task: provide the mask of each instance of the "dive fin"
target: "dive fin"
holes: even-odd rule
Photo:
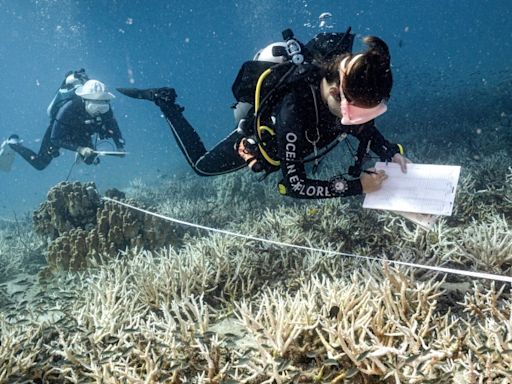
[[[9,145],[10,140],[5,140],[0,146],[0,170],[5,172],[9,172],[11,170],[15,157],[15,152]]]
[[[151,88],[147,89],[129,88],[116,88],[119,92],[129,97],[139,99],[143,99],[151,101],[156,101],[160,100],[168,102],[174,103],[177,96],[175,90],[172,88],[166,87],[161,88]]]
[[[116,88],[119,92],[129,97],[139,99],[144,99],[152,101],[156,100],[155,99],[155,89],[147,89],[127,88]]]

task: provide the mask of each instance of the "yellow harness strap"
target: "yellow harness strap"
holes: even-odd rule
[[[267,126],[262,126],[260,123],[260,116],[258,113],[260,106],[260,99],[261,89],[263,82],[268,75],[272,72],[272,68],[269,68],[261,74],[259,78],[256,86],[255,95],[255,113],[258,117],[257,118],[257,132],[259,140],[258,147],[262,155],[266,161],[270,164],[274,166],[280,166],[280,161],[272,159],[263,147],[260,143],[262,143],[262,132],[266,131],[273,136],[275,136],[275,131],[271,128]]]

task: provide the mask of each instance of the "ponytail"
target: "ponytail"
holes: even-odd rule
[[[367,36],[362,40],[368,47],[368,49],[359,60],[355,62],[345,80],[344,89],[348,97],[361,106],[368,107],[372,107],[390,98],[390,94],[393,83],[391,69],[389,48],[383,40],[375,36]]]
[[[363,43],[369,47],[367,54],[375,55],[380,60],[382,65],[390,66],[390,56],[389,49],[386,43],[381,39],[375,36],[367,36],[363,38]]]
[[[358,105],[362,107],[373,107],[381,102],[389,99],[393,83],[390,60],[391,61],[389,49],[386,43],[381,39],[375,36],[365,36],[362,42],[368,46],[367,51],[350,54],[344,54],[337,56],[330,61],[322,64],[323,74],[328,83],[339,82],[339,65],[342,60],[348,56],[348,60],[362,52],[362,56],[355,62],[350,71],[346,76],[344,82],[344,91],[347,97],[352,100]]]

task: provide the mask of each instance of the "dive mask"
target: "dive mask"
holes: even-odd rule
[[[350,70],[352,65],[362,54],[354,56],[348,64],[346,58],[340,62],[339,70],[340,80],[340,107],[342,116],[341,123],[344,125],[356,125],[363,124],[381,115],[387,111],[387,104],[382,100],[377,106],[369,108],[358,107],[348,101],[343,90],[343,82],[345,74]]]
[[[85,110],[92,116],[98,116],[98,115],[107,113],[110,109],[110,105],[108,101],[104,100],[85,100]]]

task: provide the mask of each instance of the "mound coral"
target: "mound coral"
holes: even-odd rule
[[[157,249],[164,246],[178,243],[183,233],[182,229],[168,224],[154,217],[135,211],[129,210],[120,205],[107,201],[103,201],[97,191],[94,183],[66,183],[59,183],[49,191],[47,201],[42,204],[33,216],[35,231],[48,242],[47,260],[50,271],[61,270],[83,270],[94,260],[98,261],[101,257],[112,258],[116,256],[120,250],[131,249]],[[112,191],[106,193],[123,199],[123,194]]]

